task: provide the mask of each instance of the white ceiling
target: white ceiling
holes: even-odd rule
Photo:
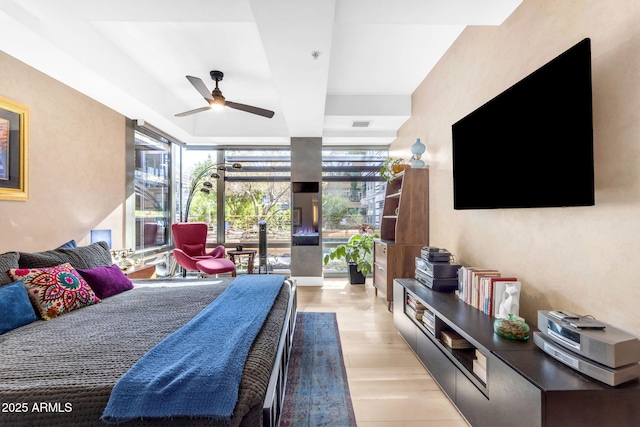
[[[0,0],[0,49],[132,119],[139,119],[188,144],[288,144],[291,137],[323,137],[323,143],[358,145],[389,144],[411,113],[410,97],[412,93],[467,25],[500,25],[523,0],[245,0]],[[272,119],[227,108],[179,118],[174,114],[208,105],[184,76],[199,76],[211,90],[215,85],[208,73],[218,69],[226,74],[219,86],[227,100],[276,111]],[[371,121],[368,128],[352,128],[353,121]],[[317,60],[312,57],[313,51],[321,52]]]

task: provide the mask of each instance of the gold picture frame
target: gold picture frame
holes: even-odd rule
[[[24,201],[28,200],[28,107],[10,100],[0,97],[0,200],[11,200]]]

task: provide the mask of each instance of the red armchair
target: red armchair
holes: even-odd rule
[[[179,265],[183,268],[183,276],[186,276],[186,271],[202,271],[196,264],[200,261],[205,260],[215,259],[220,261],[215,263],[217,267],[215,273],[231,272],[235,272],[235,264],[225,258],[225,247],[221,245],[206,253],[206,240],[208,229],[207,224],[200,222],[192,223],[175,223],[171,225],[175,247],[173,251],[174,257]]]

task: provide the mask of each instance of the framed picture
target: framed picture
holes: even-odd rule
[[[10,100],[0,97],[0,200],[28,200],[28,108]]]
[[[293,208],[292,213],[292,222],[293,226],[300,226],[301,224],[301,214],[302,208]]]

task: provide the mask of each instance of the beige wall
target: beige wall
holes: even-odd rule
[[[29,201],[0,201],[0,253],[7,251],[35,251],[51,249],[71,239],[87,244],[90,230],[96,228],[112,229],[114,249],[122,246],[123,205],[125,190],[125,117],[0,51],[0,96],[28,106],[30,116],[29,141],[30,150],[29,167]]]
[[[428,145],[426,160],[430,167],[430,244],[450,249],[463,264],[500,269],[504,274],[517,276],[522,281],[521,314],[534,325],[537,309],[564,309],[597,317],[640,335],[640,261],[640,24],[640,3],[636,0],[524,0],[518,9],[500,27],[468,27],[414,93],[412,117],[400,130],[398,139],[392,144],[392,154],[408,159],[408,148],[418,136]],[[451,126],[455,122],[585,37],[592,39],[594,138],[596,187],[596,206],[590,207],[454,211],[452,191]],[[548,149],[542,142],[540,150]]]

